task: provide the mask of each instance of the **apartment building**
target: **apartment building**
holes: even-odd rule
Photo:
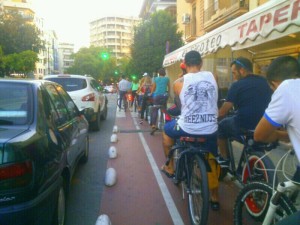
[[[16,11],[23,16],[23,18],[29,19],[27,21],[33,23],[34,21],[35,12],[33,10],[32,5],[32,1],[30,0],[1,0],[0,7],[1,9],[9,12],[10,11]]]
[[[131,57],[131,46],[133,39],[134,32],[134,28],[140,21],[140,19],[131,17],[103,17],[103,18],[95,20],[90,23],[90,46],[96,46],[103,47],[109,49],[113,56],[119,59],[123,57]]]
[[[59,73],[61,74],[65,74],[67,69],[73,65],[74,63],[74,59],[72,58],[72,54],[74,54],[74,48],[75,48],[74,44],[70,43],[59,43],[58,51],[59,55]]]
[[[141,8],[139,17],[143,19],[143,20],[147,20],[151,14],[152,14],[157,11],[162,10],[169,12],[174,18],[174,22],[175,22],[177,11],[176,0],[144,0],[143,3],[142,8]]]
[[[200,52],[204,59],[204,64],[203,69],[211,71],[218,76],[219,85],[221,89],[227,89],[233,81],[230,69],[230,62],[235,58],[242,56],[251,59],[254,65],[254,72],[258,74],[264,75],[268,66],[273,59],[281,55],[290,55],[300,59],[300,0],[259,0],[255,1],[251,0],[177,0],[177,21],[180,30],[184,32],[184,37],[186,45],[166,55],[163,64],[172,81],[172,74],[179,74],[179,65],[186,52],[192,50],[196,50]]]

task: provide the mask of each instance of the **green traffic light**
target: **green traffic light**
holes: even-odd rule
[[[104,60],[108,60],[109,58],[109,54],[106,52],[102,52],[101,54],[101,58]]]

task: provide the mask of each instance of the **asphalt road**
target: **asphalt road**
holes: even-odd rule
[[[90,146],[89,159],[86,164],[79,164],[73,178],[71,189],[67,202],[66,225],[94,225],[99,215],[102,194],[104,183],[104,178],[106,170],[106,166],[108,157],[108,150],[110,146],[110,138],[115,121],[116,109],[116,96],[108,94],[108,113],[107,120],[103,121],[99,132],[90,132]]]

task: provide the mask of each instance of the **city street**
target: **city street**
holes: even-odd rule
[[[90,155],[89,162],[85,165],[79,167],[73,181],[68,203],[67,220],[67,225],[95,225],[98,216],[106,214],[109,217],[113,225],[172,225],[189,224],[188,208],[186,196],[183,199],[181,186],[174,185],[171,180],[161,173],[159,169],[164,162],[165,158],[163,153],[161,132],[156,132],[154,136],[150,136],[150,127],[147,123],[139,124],[137,114],[133,112],[119,112],[116,108],[116,100],[117,96],[109,94],[109,111],[107,120],[102,122],[100,132],[90,132]],[[210,210],[209,215],[208,225],[233,224],[233,208],[235,198],[239,190],[233,182],[222,182],[220,189],[220,199],[221,209],[217,212]],[[104,186],[105,173],[107,168],[113,168],[116,170],[117,178],[116,184],[112,186]],[[119,131],[117,134],[118,140],[115,144],[110,141],[114,124],[118,126]],[[110,146],[115,146],[117,150],[117,157],[113,159],[109,159],[108,152]],[[281,155],[280,150],[274,150],[271,155],[272,159],[276,160]],[[234,147],[238,155],[240,146],[235,143]]]

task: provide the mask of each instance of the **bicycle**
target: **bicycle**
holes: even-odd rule
[[[263,180],[269,183],[272,183],[274,179],[274,164],[268,156],[263,157],[266,151],[276,148],[277,143],[261,143],[255,142],[253,137],[254,131],[252,130],[244,130],[239,136],[238,138],[233,137],[228,139],[228,143],[229,163],[229,167],[221,167],[220,176],[220,180],[223,180],[226,175],[231,176],[231,180],[237,180],[240,187],[250,182]],[[235,158],[233,151],[232,142],[236,141],[244,146],[243,147],[237,166],[236,167]],[[253,168],[255,163],[257,163],[257,169]]]
[[[173,178],[173,182],[177,185],[181,183],[183,187],[183,199],[184,197],[184,192],[186,192],[188,196],[188,207],[190,220],[192,225],[205,225],[207,224],[209,209],[209,192],[208,183],[207,172],[211,171],[210,167],[207,161],[209,151],[201,147],[204,142],[205,142],[205,138],[185,137],[181,137],[171,149],[167,158],[166,165],[168,165],[173,158],[175,173]]]
[[[293,150],[291,149],[282,156],[275,170],[275,175],[279,170],[279,166],[281,165],[283,169],[282,170],[284,175],[287,180],[278,184],[276,190],[274,190],[275,182],[272,187],[271,185],[264,182],[254,182],[247,185],[241,190],[236,199],[234,209],[234,224],[237,225],[256,225],[254,224],[270,225],[274,224],[287,216],[292,214],[296,212],[295,201],[300,190],[300,185],[299,180],[292,181],[286,174],[285,167],[286,169],[286,163],[289,155],[293,154]],[[296,173],[300,172],[300,168],[297,168]],[[249,207],[252,210],[248,210]]]

